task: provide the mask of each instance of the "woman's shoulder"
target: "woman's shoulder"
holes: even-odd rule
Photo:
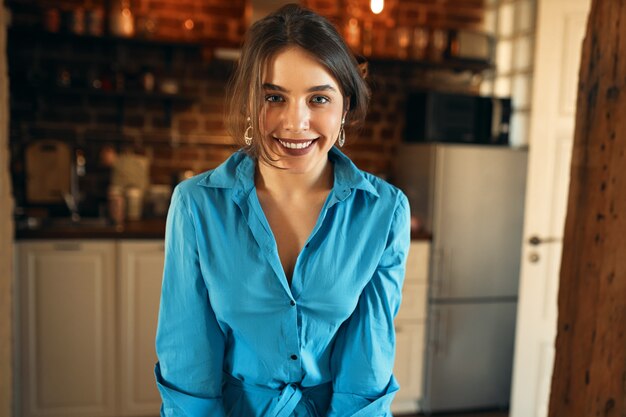
[[[358,168],[349,157],[336,148],[332,148],[330,155],[335,164],[336,174],[336,179],[343,185],[347,185],[352,188],[358,188],[368,193],[376,202],[379,207],[382,205],[390,205],[394,208],[399,201],[407,202],[407,199],[402,190],[378,176]]]
[[[239,165],[246,157],[243,152],[237,150],[216,168],[210,169],[182,181],[175,186],[174,193],[179,197],[192,198],[197,194],[205,194],[204,190],[208,188],[213,188],[220,189],[233,187],[237,178],[237,170]]]
[[[382,178],[366,171],[361,170],[361,175],[371,184],[378,195],[379,200],[387,202],[391,204],[395,207],[399,204],[403,204],[408,205],[408,199],[401,189]]]

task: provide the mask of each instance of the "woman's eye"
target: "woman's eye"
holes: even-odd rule
[[[283,100],[283,98],[279,95],[271,94],[265,96],[265,101],[272,103],[278,102],[282,102]]]
[[[327,97],[323,96],[315,96],[312,98],[312,102],[315,104],[324,104],[330,102],[330,101]]]

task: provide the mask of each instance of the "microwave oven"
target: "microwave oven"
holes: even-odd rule
[[[406,115],[406,125],[404,138],[406,142],[441,142],[498,145],[509,145],[509,130],[512,104],[510,98],[499,98],[487,96],[471,95],[432,91],[419,91],[410,93],[407,98]]]

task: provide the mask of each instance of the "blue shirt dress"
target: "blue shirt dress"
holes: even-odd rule
[[[259,202],[254,183],[255,161],[240,150],[218,167],[183,182],[175,188],[167,220],[163,284],[156,341],[158,360],[155,373],[162,400],[161,415],[165,417],[322,417],[390,417],[390,404],[399,387],[392,373],[395,353],[394,318],[399,308],[407,254],[410,242],[410,216],[407,198],[401,191],[377,177],[361,171],[338,149],[334,148],[328,154],[334,169],[334,183],[312,232],[297,259],[290,286],[282,267],[273,235]]]

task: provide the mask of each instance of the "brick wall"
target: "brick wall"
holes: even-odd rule
[[[362,40],[367,36],[364,32],[369,31],[373,48],[371,53],[361,50],[365,55],[382,56],[396,55],[399,31],[409,31],[408,37],[412,28],[419,27],[430,29],[479,29],[483,23],[485,6],[483,0],[385,0],[383,11],[377,16],[370,11],[370,0],[346,0],[342,2],[337,2],[329,0],[303,0],[302,3],[328,17],[341,29],[346,39],[350,39],[350,28],[353,24],[360,32],[360,36]]]
[[[60,35],[45,40],[25,36],[10,38],[9,61],[11,72],[11,145],[15,190],[19,205],[23,204],[24,178],[23,148],[28,142],[39,139],[61,139],[86,150],[88,174],[82,187],[92,191],[91,211],[104,201],[109,171],[98,162],[100,153],[104,146],[146,154],[151,158],[152,183],[169,183],[177,172],[190,169],[199,172],[215,167],[234,150],[222,126],[224,86],[233,64],[210,59],[211,48],[152,45],[148,43],[111,43],[66,39]],[[357,137],[348,137],[345,150],[361,168],[383,176],[388,175],[393,152],[403,135],[405,94],[409,89],[430,87],[464,91],[477,91],[481,80],[471,74],[429,69],[394,61],[372,61],[370,65],[369,81],[373,92],[370,112],[363,129]],[[152,38],[184,41],[201,40],[204,44],[238,44],[243,33],[246,12],[243,0],[224,2],[220,0],[137,0],[130,3],[136,18],[147,17],[157,22]],[[479,24],[482,1],[477,0],[441,1],[387,0],[385,9],[374,27],[374,35],[392,33],[398,22],[406,26],[430,24],[437,27],[454,27],[461,14],[463,26]],[[93,72],[115,79],[115,71],[124,71],[126,90],[131,90],[146,68],[154,73],[157,82],[168,79],[178,82],[181,95],[175,99],[114,93],[74,92],[74,84],[68,89],[57,88],[59,74],[65,69],[71,70],[72,82],[84,86]],[[13,11],[15,25],[41,25],[42,13],[49,7],[69,9],[85,4],[78,0],[48,1],[27,1],[9,2]],[[306,5],[330,17],[341,28],[345,28],[346,13],[339,5],[349,7],[351,12],[362,17],[369,13],[366,1],[348,1],[306,0]],[[193,35],[183,33],[182,25],[190,15],[194,21]]]
[[[164,39],[180,39],[214,41],[225,43],[237,44],[245,30],[246,24],[245,20],[246,0],[231,0],[227,1],[219,0],[7,0],[8,5],[14,12],[13,23],[37,26],[43,25],[45,13],[49,10],[54,9],[62,13],[70,12],[79,8],[86,10],[102,9],[105,15],[103,20],[108,21],[108,14],[121,8],[124,3],[128,4],[135,22],[135,34]],[[193,20],[193,25],[185,24],[188,19]],[[105,33],[109,28],[105,23],[104,28]],[[146,27],[152,24],[151,29]]]
[[[328,17],[338,24],[345,23],[351,16],[361,20],[370,19],[382,22],[390,22],[390,26],[407,26],[424,25],[452,29],[461,27],[466,28],[478,28],[482,23],[484,16],[485,0],[385,0],[384,10],[379,15],[374,15],[370,10],[370,0],[345,0],[341,2],[330,0],[303,0],[302,4]]]
[[[385,0],[385,7],[379,15],[371,13],[369,0],[345,0],[341,2],[330,0],[301,0],[302,4],[328,17],[340,30],[346,39],[350,38],[351,22],[358,27],[357,42],[352,45],[356,52],[369,59],[369,83],[372,89],[371,107],[364,128],[358,138],[349,141],[346,151],[360,167],[385,177],[389,174],[395,147],[403,138],[406,92],[415,89],[434,88],[442,90],[478,93],[482,79],[471,73],[421,67],[397,61],[402,55],[398,45],[398,37],[401,32],[408,34],[410,44],[413,30],[418,27],[430,31],[436,29],[480,29],[484,18],[484,0]],[[371,25],[369,54],[364,48],[367,26]]]
[[[73,37],[62,33],[42,36],[42,32],[10,34],[9,63],[11,74],[11,144],[15,191],[19,204],[24,204],[25,181],[24,148],[29,142],[41,139],[61,140],[83,149],[87,159],[87,176],[81,179],[83,189],[90,190],[90,199],[82,205],[91,214],[96,214],[99,206],[105,199],[110,170],[101,164],[99,156],[104,147],[112,147],[119,152],[135,152],[148,155],[151,159],[151,179],[153,183],[170,183],[178,172],[188,170],[199,172],[215,167],[232,152],[231,140],[226,135],[222,121],[223,117],[224,85],[232,69],[232,63],[209,60],[211,48],[202,48],[201,44],[229,46],[239,44],[244,30],[244,0],[231,2],[196,0],[167,1],[141,0],[130,3],[137,22],[146,16],[156,22],[156,29],[148,38],[156,42],[117,42],[109,38]],[[41,27],[46,10],[54,7],[62,12],[86,5],[84,1],[49,1],[9,3],[13,12],[13,27]],[[160,82],[168,80],[178,84],[180,94],[173,96],[153,95],[141,93],[141,76],[147,70],[155,76],[155,92],[159,93]],[[109,90],[89,88],[92,77],[113,85],[121,72],[124,78],[124,88],[122,92],[114,85]],[[59,87],[60,73],[69,72],[71,80],[68,87]],[[193,34],[188,33],[181,27],[188,17],[194,20]],[[54,213],[64,211],[63,205],[48,208]],[[172,42],[197,42],[197,46]]]

